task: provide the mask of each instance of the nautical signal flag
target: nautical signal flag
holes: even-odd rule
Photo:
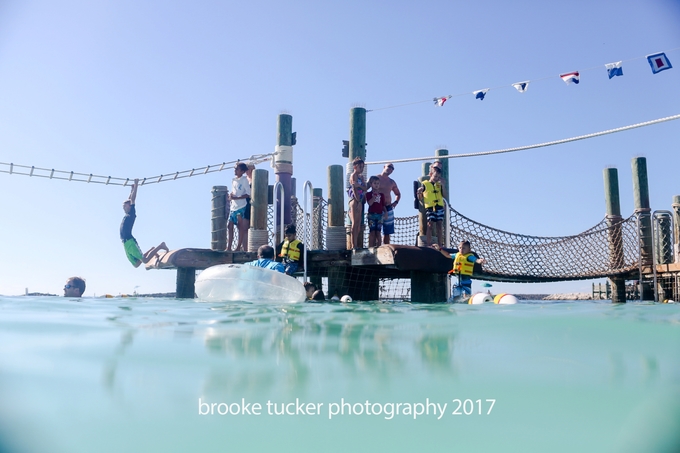
[[[516,88],[520,93],[524,93],[528,88],[529,81],[525,81],[523,82],[513,83],[512,86]]]
[[[673,67],[663,51],[662,53],[653,54],[646,57],[651,67],[653,74],[655,74],[664,70],[673,68]]]
[[[473,95],[474,93],[476,99],[478,99],[483,100],[486,94],[489,90],[490,89],[481,89],[483,90],[478,90],[473,92]]]
[[[577,84],[579,84],[580,78],[579,72],[577,71],[575,72],[574,72],[562,74],[560,76],[564,82],[568,85],[572,83]]]
[[[616,76],[623,76],[622,63],[622,61],[618,61],[620,62],[605,64],[605,68],[607,69],[608,76],[610,80],[611,79]]]
[[[452,97],[450,94],[449,96],[439,97],[435,97],[433,100],[436,106],[443,106],[446,101]]]

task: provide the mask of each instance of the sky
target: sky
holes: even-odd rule
[[[546,2],[537,0],[517,1],[324,2],[126,1],[64,1],[0,0],[0,162],[127,178],[150,177],[275,151],[278,114],[291,113],[298,141],[294,149],[294,172],[300,193],[305,179],[327,192],[327,166],[347,163],[341,156],[342,140],[349,137],[349,111],[357,105],[373,111],[367,112],[368,161],[428,156],[441,147],[453,154],[493,150],[567,138],[679,114],[680,105],[680,1],[659,0]],[[450,160],[452,206],[467,217],[496,228],[528,235],[557,236],[578,234],[599,222],[605,214],[603,168],[618,167],[623,216],[633,214],[631,159],[642,156],[647,159],[651,209],[670,210],[673,196],[680,194],[677,172],[680,167],[680,121],[675,121],[579,142],[507,154]],[[0,173],[0,191],[4,199],[0,261],[0,295],[19,295],[27,291],[60,294],[67,278],[78,274],[88,281],[85,296],[175,291],[175,271],[134,269],[125,257],[118,233],[129,188],[52,180]],[[137,199],[137,220],[133,232],[144,251],[164,240],[170,248],[210,248],[210,187],[230,184],[231,170],[141,187]],[[496,291],[520,293],[590,292],[591,280],[549,284],[493,284]],[[397,164],[393,177],[405,193],[421,172],[421,163]],[[645,55],[664,51],[675,68],[653,75]],[[604,64],[623,60],[624,76],[608,80]],[[581,84],[565,85],[558,74],[581,70]],[[398,207],[396,217],[415,215],[409,202]],[[519,93],[511,83],[532,80],[526,93]],[[439,108],[430,99],[458,94]],[[493,87],[481,102],[471,92]]]

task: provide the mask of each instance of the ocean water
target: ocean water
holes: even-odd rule
[[[680,304],[629,304],[615,306],[605,302],[522,303],[514,306],[381,303],[260,305],[167,299],[70,299],[55,297],[0,297],[0,452],[304,452],[455,451],[496,452],[676,452],[680,443]]]

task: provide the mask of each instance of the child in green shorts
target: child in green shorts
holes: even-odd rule
[[[132,230],[136,217],[135,203],[138,185],[138,179],[135,179],[128,199],[124,201],[123,208],[126,213],[122,221],[120,228],[120,237],[123,243],[127,257],[134,267],[139,267],[142,263],[147,264],[161,250],[170,251],[164,242],[142,254],[141,250],[136,240],[132,235]]]

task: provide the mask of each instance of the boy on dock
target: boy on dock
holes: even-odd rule
[[[368,181],[368,185],[371,189],[366,193],[366,197],[368,204],[367,222],[369,226],[369,247],[379,247],[381,244],[381,234],[384,218],[386,214],[385,195],[380,192],[380,180],[378,176],[371,176]]]
[[[125,214],[120,227],[120,237],[123,243],[127,257],[134,267],[139,267],[142,263],[146,264],[153,258],[158,255],[160,250],[164,250],[168,253],[169,249],[164,242],[142,254],[141,250],[136,240],[132,235],[132,230],[136,217],[136,213],[135,204],[139,180],[135,179],[131,189],[130,197],[124,201],[123,206]]]
[[[293,224],[289,224],[285,230],[285,240],[277,246],[276,260],[284,264],[286,275],[292,275],[302,267],[304,251],[304,244],[296,238],[296,226]]]
[[[443,196],[443,182],[441,176],[441,168],[437,166],[431,166],[431,171],[429,179],[422,182],[422,186],[417,190],[417,195],[425,207],[427,219],[426,242],[426,246],[432,246],[432,232],[434,231],[437,238],[437,244],[440,248],[444,243],[443,232],[443,222],[445,218],[445,214]]]
[[[450,302],[455,302],[460,300],[469,298],[472,294],[472,279],[473,271],[475,263],[483,264],[487,261],[482,258],[478,258],[475,254],[471,252],[471,246],[469,241],[465,240],[459,243],[458,252],[452,255],[445,250],[438,247],[440,246],[432,246],[437,249],[445,256],[453,260],[452,267],[449,273],[458,277],[458,283],[453,286]]]
[[[247,164],[240,162],[236,164],[234,171],[235,176],[232,180],[232,190],[228,195],[228,199],[230,203],[230,210],[228,218],[228,233],[227,250],[231,252],[234,232],[234,225],[237,225],[238,237],[238,241],[236,245],[235,251],[244,251],[248,248],[247,239],[248,220],[246,222],[246,209],[248,205],[247,199],[251,196],[251,187],[245,174],[248,170]]]

